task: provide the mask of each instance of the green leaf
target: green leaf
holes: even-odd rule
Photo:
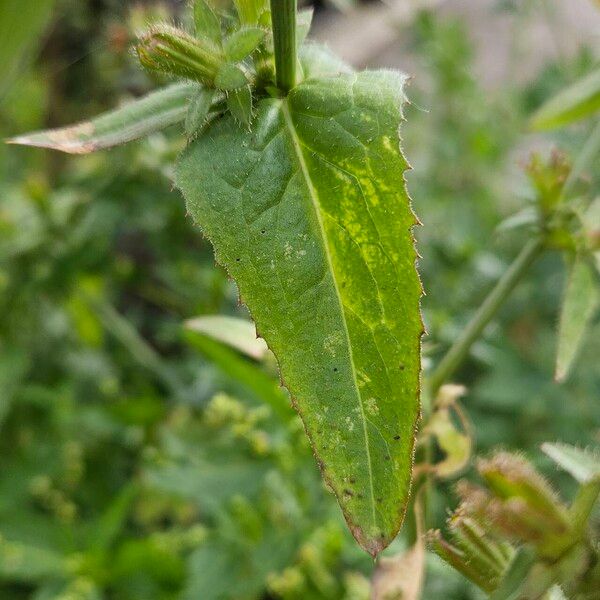
[[[580,449],[570,445],[558,443],[544,443],[541,450],[560,467],[568,473],[581,484],[586,484],[595,481],[600,481],[600,453],[596,451]]]
[[[596,197],[590,204],[581,217],[584,235],[597,273],[600,275],[600,197]]]
[[[532,569],[536,562],[536,555],[534,550],[524,545],[517,551],[496,591],[490,595],[490,600],[517,600],[524,597],[520,593]]]
[[[392,72],[378,71],[303,82],[284,99],[264,99],[259,102],[252,132],[240,130],[229,116],[214,122],[182,155],[175,180],[186,197],[188,209],[214,245],[217,259],[238,283],[242,300],[248,305],[260,333],[278,359],[282,377],[303,420],[326,481],[336,495],[355,539],[374,556],[393,540],[402,523],[409,496],[416,420],[419,414],[420,339],[423,330],[419,308],[421,287],[415,265],[416,254],[411,229],[416,223],[402,177],[407,165],[398,143],[404,76]]]
[[[14,399],[27,374],[30,364],[30,360],[26,353],[19,349],[3,345],[0,349],[0,427],[2,427],[3,423],[11,408]]]
[[[600,68],[561,92],[542,106],[533,116],[530,124],[533,129],[538,130],[550,129],[566,125],[590,116],[600,109]]]
[[[248,86],[248,82],[244,73],[240,68],[230,63],[227,63],[222,65],[217,74],[215,80],[215,86],[219,89],[227,91],[228,90],[234,90]]]
[[[342,74],[349,74],[353,71],[348,64],[343,61],[324,46],[311,42],[303,45],[299,52],[299,60],[305,78],[330,77],[336,76]]]
[[[304,42],[310,30],[312,22],[314,10],[311,8],[302,10],[297,13],[297,25],[296,38],[297,46],[300,47]]]
[[[95,550],[105,552],[110,550],[111,546],[121,533],[130,510],[139,492],[139,486],[134,482],[130,482],[119,491],[112,499],[104,511],[97,520],[93,524],[89,536],[89,546]]]
[[[237,121],[245,125],[249,126],[252,120],[252,94],[249,86],[246,86],[229,92],[227,99],[227,105],[233,116]]]
[[[268,8],[268,0],[233,0],[241,22],[244,24],[248,24],[253,25],[257,24],[259,18]]]
[[[188,137],[191,138],[199,132],[206,125],[208,116],[215,94],[214,90],[201,87],[197,91],[191,98],[187,111],[185,125],[185,130]]]
[[[185,324],[186,328],[196,332],[204,334],[231,347],[248,356],[256,360],[262,360],[269,351],[263,339],[257,337],[254,324],[249,321],[242,319],[233,317],[216,315],[208,315],[188,320]]]
[[[67,574],[68,570],[68,564],[67,557],[50,548],[32,545],[6,539],[0,536],[0,580],[29,583],[50,578],[58,578]]]
[[[445,455],[444,459],[432,466],[436,474],[440,477],[451,477],[456,475],[468,465],[471,456],[472,448],[472,441],[469,435],[458,430],[455,424],[448,408],[441,408],[433,413],[424,431],[424,433],[435,437],[438,445]]]
[[[150,94],[140,99],[132,101],[122,107],[90,120],[73,126],[23,135],[9,140],[8,143],[47,148],[74,154],[85,154],[118,145],[141,138],[184,120],[186,116],[188,99],[198,88],[198,84],[176,84]]]
[[[228,59],[233,62],[241,61],[255,51],[264,38],[266,34],[264,30],[257,27],[248,27],[236,31],[226,38],[224,42],[224,47],[225,53]]]
[[[221,30],[220,21],[209,2],[206,0],[194,0],[194,18],[196,33],[207,37],[213,41],[219,43],[221,42]]]
[[[594,315],[600,299],[600,289],[594,268],[583,257],[577,257],[573,263],[568,277],[559,325],[557,357],[555,375],[556,381],[564,381],[568,375],[580,347],[589,324]]]
[[[524,208],[503,220],[497,227],[495,231],[504,233],[518,228],[527,227],[532,229],[539,225],[539,217],[538,212],[535,207],[529,206]]]
[[[583,534],[588,527],[588,520],[600,493],[600,452],[598,448],[592,449],[583,449],[560,443],[544,443],[541,450],[548,456],[561,468],[567,472],[580,483],[580,487],[569,509],[571,525],[575,539]]]
[[[286,395],[277,385],[274,380],[255,364],[243,358],[222,343],[216,341],[207,335],[201,334],[195,331],[186,331],[184,337],[189,344],[215,363],[221,370],[235,380],[243,385],[255,395],[257,399],[269,405],[279,417],[286,421],[293,415]]]
[[[568,197],[573,191],[577,182],[584,176],[589,178],[596,165],[596,159],[600,152],[600,122],[599,120],[588,138],[578,152],[572,167],[564,183],[561,195],[563,197]],[[596,221],[597,228],[599,221]]]

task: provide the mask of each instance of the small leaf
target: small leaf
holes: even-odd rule
[[[581,217],[584,235],[588,244],[588,249],[592,251],[592,252],[600,250],[600,197],[596,197],[589,205]]]
[[[247,87],[248,82],[244,73],[240,68],[230,63],[226,63],[219,69],[214,82],[217,88],[225,91],[238,89],[240,88]]]
[[[517,551],[496,591],[490,595],[490,600],[518,600],[522,598],[521,591],[532,569],[536,562],[536,556],[535,551],[525,545]]]
[[[255,325],[251,322],[243,319],[225,316],[215,316],[211,315],[199,317],[189,320],[185,324],[186,328],[196,332],[204,334],[231,347],[256,360],[262,360],[268,352],[268,348],[265,342],[261,338],[257,337]]]
[[[234,381],[239,382],[255,395],[257,399],[268,404],[279,417],[287,421],[294,415],[289,399],[282,389],[271,376],[267,374],[256,364],[244,358],[224,344],[206,335],[187,329],[184,336],[187,342],[209,359]]]
[[[586,242],[587,248],[591,255],[597,274],[600,275],[600,196],[592,202],[582,216],[583,233]]]
[[[423,464],[420,469],[434,472],[438,477],[451,477],[457,474],[467,466],[471,456],[472,448],[472,441],[471,426],[458,403],[459,398],[465,395],[466,387],[453,384],[446,384],[441,387],[436,398],[434,411],[420,435],[424,438],[431,437],[435,438],[437,445],[445,455],[444,459],[434,464]],[[461,425],[462,431],[459,430],[455,424],[451,411],[455,414]]]
[[[9,581],[30,584],[34,582],[42,582],[49,579],[58,579],[66,576],[69,572],[69,558],[47,544],[33,545],[0,537],[0,577],[3,582]]]
[[[600,109],[600,68],[586,77],[580,80],[560,93],[545,104],[534,114],[531,120],[531,129],[540,130],[550,129],[566,125],[590,116]]]
[[[224,40],[224,50],[228,59],[233,62],[241,61],[255,51],[264,38],[266,34],[265,30],[255,27],[247,27],[239,30],[233,33]]]
[[[10,347],[3,343],[0,355],[0,427],[2,427],[5,418],[9,413],[14,399],[30,367],[30,360],[26,353],[16,348]]]
[[[585,484],[600,480],[600,453],[596,450],[581,449],[570,445],[559,443],[544,443],[541,450],[560,467],[568,473],[581,484]]]
[[[600,299],[600,288],[597,275],[591,265],[582,257],[577,257],[571,267],[567,282],[558,330],[558,345],[555,377],[556,381],[564,381],[568,375],[583,341],[585,334],[598,306]]]
[[[272,17],[270,9],[264,9],[260,14],[257,21],[257,25],[263,28],[267,29],[271,29],[272,25]]]
[[[252,117],[252,95],[249,86],[247,86],[229,92],[227,99],[227,105],[233,116],[237,121],[247,126],[251,125]]]
[[[305,78],[326,77],[331,77],[343,74],[348,74],[352,72],[351,67],[325,47],[319,44],[311,42],[303,45],[299,52],[299,61],[302,67],[303,73]]]
[[[199,35],[205,36],[217,43],[221,43],[221,28],[220,21],[209,2],[206,0],[194,0],[194,18],[196,33]]]
[[[297,33],[296,31],[297,46],[300,47],[304,42],[310,30],[312,22],[314,10],[311,8],[299,11],[297,15]]]
[[[541,450],[548,456],[561,468],[570,474],[581,485],[569,509],[574,535],[579,536],[587,529],[589,517],[600,493],[600,452],[599,448],[591,449],[582,449],[565,444],[557,443],[544,443]]]
[[[472,449],[472,443],[471,436],[457,430],[452,419],[449,409],[443,408],[434,412],[429,421],[426,428],[425,433],[434,436],[440,449],[444,452],[446,458],[432,466],[435,473],[440,477],[451,477],[456,475],[466,468],[470,460]]]
[[[92,522],[88,536],[86,540],[89,548],[98,551],[109,551],[115,541],[121,533],[131,507],[139,492],[138,484],[133,481],[121,488],[119,492],[112,498],[103,512],[97,519]]]
[[[259,18],[268,8],[268,0],[233,0],[240,19],[241,23],[246,24],[253,25],[257,24]]]
[[[532,205],[524,208],[503,220],[496,228],[496,232],[505,232],[524,227],[534,227],[539,225],[539,216],[537,211]]]
[[[206,125],[209,112],[215,95],[215,91],[201,86],[191,99],[187,111],[185,125],[185,130],[188,138],[192,138],[196,134]]]
[[[28,134],[11,139],[8,143],[47,148],[75,154],[84,154],[111,147],[141,138],[184,120],[186,116],[188,99],[198,88],[197,84],[186,83],[173,85],[126,104],[122,107],[88,121],[64,128]]]
[[[597,163],[597,158],[600,153],[600,122],[599,120],[592,132],[581,148],[577,153],[576,158],[565,182],[562,191],[562,195],[566,197],[572,195],[576,184],[581,178],[586,177],[591,178],[596,167]],[[596,224],[598,227],[598,220]]]

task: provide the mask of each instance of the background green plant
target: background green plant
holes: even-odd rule
[[[330,495],[324,490],[298,422],[267,408],[281,401],[270,364],[260,365],[204,337],[183,332],[182,321],[203,314],[243,314],[233,285],[214,265],[211,249],[199,237],[171,190],[169,166],[182,145],[176,130],[102,155],[68,161],[38,152],[0,147],[0,306],[0,446],[0,596],[4,598],[261,598],[367,598],[373,565],[355,546]],[[414,101],[403,136],[414,168],[408,181],[424,227],[420,229],[425,318],[431,335],[426,352],[433,356],[453,340],[529,234],[522,229],[498,231],[498,222],[523,208],[532,191],[523,175],[515,174],[513,148],[522,141],[527,120],[542,102],[592,70],[592,56],[586,48],[566,66],[550,64],[534,82],[486,93],[470,72],[473,53],[461,23],[423,11],[403,34],[418,60],[418,74],[411,94]],[[456,378],[470,388],[465,403],[474,427],[477,452],[484,455],[496,445],[522,450],[570,494],[574,482],[555,473],[537,449],[542,441],[557,440],[582,445],[598,443],[598,324],[593,325],[570,380],[560,387],[553,383],[556,331],[564,270],[560,254],[545,254],[476,345]],[[136,69],[127,49],[131,33],[122,3],[59,2],[43,39],[41,58],[19,76],[2,100],[0,122],[4,137],[35,128],[64,124],[112,106],[120,96],[149,90],[154,84]],[[479,598],[479,591],[430,555],[424,598]],[[457,503],[449,483],[433,488],[432,525],[442,526],[447,507]],[[590,131],[586,123],[553,135],[562,148],[573,155]],[[401,537],[390,552],[400,551],[408,542]]]

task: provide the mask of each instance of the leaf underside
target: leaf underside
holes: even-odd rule
[[[121,107],[88,121],[64,128],[32,133],[11,139],[9,143],[53,149],[73,154],[84,154],[108,148],[141,138],[185,119],[189,100],[199,88],[198,84],[188,83],[178,83],[128,103]]]
[[[398,147],[404,77],[398,73],[379,71],[308,80],[295,88],[286,99],[264,99],[258,102],[251,133],[241,128],[230,115],[217,120],[182,154],[177,171],[177,184],[186,196],[188,209],[215,247],[217,259],[238,283],[241,298],[251,311],[259,332],[278,359],[282,379],[299,411],[326,481],[336,495],[355,539],[374,556],[391,542],[401,526],[409,496],[416,424],[419,414],[420,342],[423,329],[419,309],[421,286],[415,266],[416,254],[411,229],[416,222],[402,175],[408,166]]]

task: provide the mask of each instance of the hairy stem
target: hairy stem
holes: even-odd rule
[[[520,280],[528,268],[538,256],[544,246],[541,237],[528,241],[510,267],[501,278],[485,300],[462,333],[450,348],[433,372],[429,380],[429,398],[432,402],[437,392],[444,382],[448,380],[455,372],[467,355],[472,345],[479,337],[484,329],[494,316]]]
[[[271,0],[271,5],[276,73],[276,85],[282,92],[286,93],[296,85],[296,63],[297,59],[296,46],[296,24],[297,0]]]

